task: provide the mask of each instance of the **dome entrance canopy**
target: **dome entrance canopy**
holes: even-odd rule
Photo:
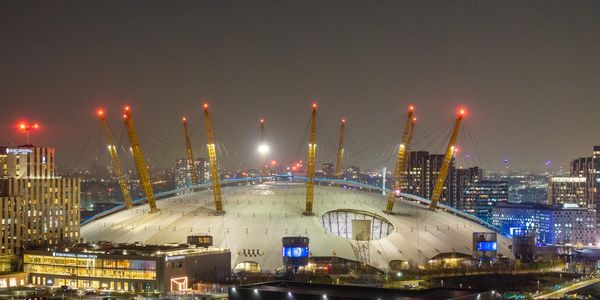
[[[327,212],[322,217],[321,223],[327,232],[347,239],[363,241],[368,240],[378,240],[384,238],[393,232],[394,228],[392,224],[383,217],[373,213],[365,211],[349,209],[340,209]]]

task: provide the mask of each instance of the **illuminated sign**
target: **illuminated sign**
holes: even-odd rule
[[[497,242],[488,241],[485,241],[481,242],[477,242],[477,251],[497,251]]]
[[[285,257],[297,258],[298,257],[308,257],[309,253],[309,251],[308,247],[283,247],[282,254]]]
[[[17,155],[28,154],[33,153],[33,149],[29,148],[6,148],[6,154],[13,154]]]
[[[90,254],[72,253],[67,253],[53,252],[53,256],[56,257],[60,257],[77,258],[92,259],[96,259],[97,257],[97,255]]]
[[[169,261],[183,259],[186,257],[182,255],[178,255],[180,256],[165,256],[165,261]]]

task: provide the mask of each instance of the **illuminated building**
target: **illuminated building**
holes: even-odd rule
[[[0,146],[0,167],[2,167],[0,175],[1,179],[12,178],[16,179],[25,178],[54,178],[54,148],[46,147],[35,147],[30,145],[14,147]]]
[[[469,168],[458,168],[454,170],[455,181],[455,185],[453,188],[453,193],[450,205],[458,209],[468,212],[473,213],[474,211],[474,204],[471,197],[467,197],[467,191],[474,183],[483,178],[482,174],[482,170],[478,167],[471,167]]]
[[[579,158],[572,161],[570,165],[570,175],[574,177],[581,177],[585,178],[585,189],[584,200],[587,208],[594,209],[600,206],[600,146],[593,146],[593,151],[592,156]],[[600,220],[600,210],[597,209],[597,220]]]
[[[180,188],[192,185],[192,181],[190,172],[190,168],[188,166],[188,160],[185,158],[179,158],[176,163],[175,172],[175,178],[176,188]],[[197,172],[199,173],[198,176],[200,183],[208,181],[210,175],[208,171],[208,161],[204,158],[197,158],[194,162]]]
[[[418,195],[425,198],[430,199],[432,195],[436,180],[444,159],[444,154],[431,154],[426,151],[410,151],[408,160],[407,171],[407,186],[402,187],[401,190],[407,193]],[[454,159],[451,160],[448,175],[442,192],[441,201],[443,203],[462,210],[472,212],[472,206],[465,197],[465,190],[474,182],[482,178],[482,171],[479,167],[463,168],[455,168],[454,163]]]
[[[192,287],[192,284],[201,281],[216,281],[225,280],[230,274],[231,265],[230,260],[231,253],[226,249],[191,247],[186,244],[166,245],[118,244],[101,243],[97,244],[83,244],[71,249],[63,248],[56,248],[52,250],[25,250],[23,254],[24,271],[30,273],[31,283],[38,285],[68,286],[81,289],[90,288],[123,291],[169,292],[186,290]]]
[[[0,229],[0,253],[7,255],[18,254],[25,247],[45,246],[71,243],[79,240],[80,218],[80,180],[75,178],[64,178],[54,176],[54,148],[38,147],[28,145],[16,147],[0,147],[0,165],[3,169],[3,175],[0,181],[0,198],[2,207],[0,218],[2,222]]]
[[[473,208],[473,213],[478,217],[486,221],[490,222],[492,207],[496,205],[497,203],[508,202],[508,183],[504,181],[481,180],[472,184],[466,191],[465,197],[467,198],[467,203],[471,203]]]
[[[550,244],[573,244],[571,245],[582,244],[587,245],[595,242],[595,211],[566,204],[564,207],[535,204],[530,204],[500,203],[492,208],[491,219],[491,223],[499,227],[504,235],[514,235],[523,232],[531,232],[535,234],[537,243]]]
[[[580,207],[592,208],[586,202],[586,178],[582,177],[550,177],[548,180],[548,204],[561,206],[564,204],[573,204]]]

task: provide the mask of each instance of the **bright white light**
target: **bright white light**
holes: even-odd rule
[[[270,152],[270,147],[266,144],[260,144],[258,148],[258,152],[261,154],[266,154]]]

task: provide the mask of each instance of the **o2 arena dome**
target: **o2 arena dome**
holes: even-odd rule
[[[304,216],[305,198],[305,184],[271,182],[254,185],[228,187],[223,189],[223,199],[224,215],[215,215],[212,191],[208,190],[179,195],[157,201],[160,212],[149,214],[147,206],[139,206],[117,212],[90,222],[81,227],[81,236],[88,241],[109,241],[121,243],[139,242],[149,244],[186,243],[188,235],[212,235],[214,247],[231,249],[233,266],[253,265],[255,270],[274,271],[282,266],[282,237],[300,236],[309,237],[310,257],[334,257],[352,261],[366,262],[371,266],[380,270],[386,270],[393,264],[400,262],[413,266],[424,265],[432,258],[449,253],[473,255],[473,232],[491,232],[476,222],[441,209],[432,212],[427,206],[411,201],[396,199],[393,215],[383,213],[387,199],[383,194],[338,187],[316,185],[314,192],[313,216]],[[511,257],[508,247],[511,240],[498,234],[498,255]]]

